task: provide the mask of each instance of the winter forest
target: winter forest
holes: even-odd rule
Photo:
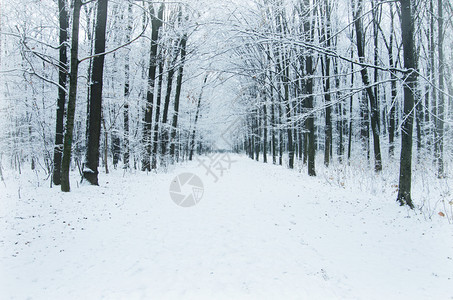
[[[453,299],[453,2],[447,0],[81,0],[0,0],[0,299]]]

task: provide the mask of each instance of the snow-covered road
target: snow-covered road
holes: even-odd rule
[[[252,161],[245,157],[235,155],[233,164],[217,181],[195,162],[175,167],[164,174],[123,173],[120,169],[100,176],[101,187],[80,186],[73,180],[71,193],[63,194],[58,188],[36,187],[25,179],[7,181],[0,189],[0,299],[7,299],[453,299],[453,227],[439,217],[427,222],[420,214],[397,206],[394,200],[372,195],[353,186],[330,185],[319,176],[312,178],[293,170]],[[204,185],[204,194],[199,204],[189,208],[178,207],[170,198],[169,187],[174,177],[184,171],[199,175]]]

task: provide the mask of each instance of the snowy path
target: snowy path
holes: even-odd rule
[[[233,156],[236,161],[216,184],[195,162],[179,166],[165,174],[124,174],[119,170],[101,177],[101,187],[77,187],[74,181],[71,194],[61,194],[58,189],[45,187],[34,188],[24,180],[18,201],[18,183],[8,182],[0,190],[0,299],[177,299],[453,299],[453,228],[442,220],[426,221],[420,216],[396,206],[393,199],[383,199],[349,187],[332,186],[319,177],[314,178],[280,167],[254,162],[245,157]],[[171,201],[168,190],[171,179],[183,172],[194,172],[203,180],[205,189],[203,198],[197,206],[183,209]]]

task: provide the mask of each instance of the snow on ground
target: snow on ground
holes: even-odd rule
[[[394,197],[375,196],[356,187],[329,184],[322,176],[312,178],[296,171],[252,161],[245,157],[235,155],[235,161],[217,182],[196,162],[187,163],[158,174],[128,173],[118,170],[100,176],[101,187],[78,186],[74,172],[71,193],[61,193],[58,188],[36,187],[36,178],[23,176],[16,178],[10,173],[4,186],[0,181],[0,299],[453,299],[453,229],[444,218],[438,216],[428,221],[418,212],[396,206]],[[189,208],[178,207],[170,198],[169,186],[174,177],[183,172],[196,173],[204,182],[204,196],[199,204]]]

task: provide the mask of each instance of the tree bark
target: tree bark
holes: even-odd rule
[[[368,75],[367,69],[362,66],[361,72],[362,80],[369,98],[371,114],[371,125],[373,136],[374,153],[375,163],[375,171],[378,172],[382,170],[382,161],[380,148],[379,125],[379,113],[377,105],[377,101],[370,85],[370,81]],[[364,39],[363,24],[361,13],[362,9],[362,0],[358,0],[358,7],[356,12],[354,12],[354,20],[356,30],[357,46],[360,63],[365,63],[364,43]]]
[[[353,118],[353,103],[354,97],[351,93],[350,99],[349,110],[349,124],[348,131],[349,129],[348,136],[348,155],[347,153],[348,159],[348,163],[350,163],[352,148],[352,138],[353,132],[352,133]],[[351,87],[355,86],[354,85],[354,65],[355,64],[351,63]],[[351,60],[353,57],[353,51],[351,46]]]
[[[154,138],[153,136],[152,151],[152,159],[151,168],[153,169],[157,169],[157,158],[159,142],[159,137],[160,131],[159,133],[160,123],[160,114],[162,94],[163,76],[164,67],[164,63],[161,58],[159,64],[159,71],[157,87],[156,106],[155,119],[153,132]]]
[[[56,185],[60,185],[61,181],[61,163],[63,146],[64,130],[64,116],[66,97],[66,93],[65,89],[67,85],[68,64],[67,49],[68,34],[69,24],[68,13],[66,4],[66,0],[58,0],[59,16],[59,67],[58,65],[59,79],[58,98],[57,102],[56,121],[55,146],[54,150],[53,173],[53,183]]]
[[[393,158],[394,152],[394,141],[396,126],[395,127],[396,111],[396,98],[397,94],[396,83],[397,78],[392,71],[390,74],[391,81],[390,86],[391,84],[391,103],[390,110],[389,133],[389,156]],[[388,50],[389,64],[391,68],[395,66],[393,54],[394,29],[394,15],[393,6],[390,2],[390,16],[391,20],[390,29],[389,45]]]
[[[79,26],[80,12],[82,1],[80,0],[74,0],[73,11],[72,39],[71,46],[70,75],[70,82],[68,104],[67,112],[66,129],[64,140],[63,157],[61,171],[61,190],[64,192],[70,192],[70,184],[69,175],[71,158],[75,111],[76,103],[77,89],[78,67],[79,62],[78,59],[78,46]]]
[[[162,25],[163,12],[164,8],[164,4],[161,4],[156,18],[154,11],[153,2],[150,5],[150,13],[152,17],[152,26],[151,41],[149,63],[147,95],[146,100],[146,106],[144,116],[143,141],[144,151],[142,155],[142,171],[151,171],[151,166],[150,161],[152,146],[151,144],[152,140],[152,122],[153,106],[155,82],[156,77],[157,59],[157,50],[158,46],[159,30]]]
[[[403,46],[404,58],[404,66],[407,70],[404,83],[404,109],[402,129],[402,141],[400,163],[399,188],[397,200],[401,205],[407,205],[411,208],[414,208],[411,197],[411,180],[412,168],[411,170],[412,156],[413,114],[415,86],[417,79],[417,74],[414,70],[416,66],[414,51],[415,51],[414,42],[414,25],[413,8],[411,0],[400,0],[401,6],[401,25]]]
[[[90,93],[90,112],[88,116],[88,130],[87,145],[86,160],[83,172],[83,178],[93,185],[98,185],[98,179],[99,153],[102,111],[102,99],[103,77],[104,61],[105,55],[98,55],[105,52],[105,39],[108,4],[108,0],[99,0],[96,17],[95,42],[95,56],[93,60],[92,79]]]
[[[265,100],[263,104],[263,162],[266,163],[267,163],[267,147],[268,131],[267,112],[266,97]]]
[[[200,109],[203,92],[205,86],[208,78],[208,74],[206,74],[204,78],[202,87],[198,99],[196,113],[194,122],[194,126],[190,140],[190,147],[189,160],[192,161],[194,152],[195,145],[196,127],[199,116]]]
[[[323,73],[325,109],[325,135],[324,158],[324,165],[328,167],[329,165],[332,152],[332,128],[331,103],[330,80],[330,56],[325,55],[323,62],[322,60]],[[322,37],[325,41],[325,47],[330,50],[331,45],[330,22],[330,5],[328,0],[324,0],[325,24],[326,29],[321,30],[325,32],[323,32]],[[320,18],[324,17],[321,14]]]
[[[169,108],[172,90],[173,84],[173,80],[176,69],[175,71],[176,62],[179,50],[178,47],[174,47],[177,49],[173,49],[174,53],[173,54],[173,58],[168,66],[169,70],[168,69],[167,79],[166,92],[164,102],[164,106],[162,118],[161,130],[162,132],[160,144],[161,146],[161,151],[162,161],[165,165],[165,158],[167,150],[169,133],[169,128],[167,127],[168,115]],[[179,43],[175,44],[178,45]]]
[[[307,75],[306,86],[307,95],[306,102],[306,110],[310,113],[306,121],[308,133],[307,157],[308,165],[308,176],[316,176],[315,165],[315,158],[316,148],[314,118],[314,114],[309,110],[313,110],[313,77],[314,72],[313,65],[313,55],[310,51],[307,56],[305,62],[306,62],[305,69]],[[306,20],[304,23],[304,31],[308,38],[309,43],[313,41],[314,37],[314,31],[313,24],[308,17],[310,16],[305,16]],[[309,14],[310,0],[304,0],[305,11]]]
[[[444,143],[444,106],[445,102],[444,98],[444,66],[445,66],[443,50],[444,33],[443,22],[443,0],[438,0],[438,58],[439,62],[438,67],[438,79],[439,93],[438,100],[437,123],[436,130],[437,128],[437,137],[436,142],[438,143],[436,156],[437,158],[437,174],[438,178],[444,178],[444,161],[443,157]]]
[[[185,59],[186,61],[186,55],[187,35],[184,35],[181,40],[180,46],[181,56],[180,64],[178,72],[176,90],[174,105],[174,111],[172,123],[170,154],[170,156],[174,157],[175,153],[176,142],[177,124],[178,126],[179,107],[180,99],[184,69]]]
[[[276,119],[275,115],[276,105],[273,93],[273,89],[271,87],[270,99],[271,97],[271,125],[272,131],[271,135],[272,135],[271,139],[272,147],[272,157],[274,166],[277,162],[277,149],[276,128]],[[272,82],[272,77],[270,77],[270,82]]]
[[[125,61],[125,75],[124,94],[123,92],[124,98],[123,123],[124,130],[123,141],[123,146],[124,150],[123,157],[123,168],[128,170],[129,166],[130,153],[129,144],[129,106],[130,84],[130,49],[128,49],[126,54]],[[128,19],[126,35],[126,42],[129,42],[131,38],[133,17],[132,14],[132,3],[128,3]]]

